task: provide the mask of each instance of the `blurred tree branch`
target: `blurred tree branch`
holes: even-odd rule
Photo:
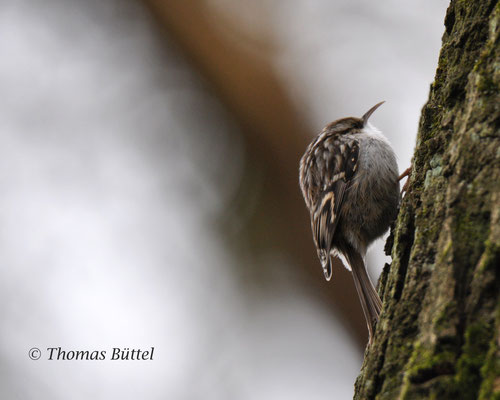
[[[304,113],[293,103],[268,57],[247,51],[224,36],[217,25],[224,24],[224,19],[217,19],[205,1],[197,0],[143,0],[153,13],[170,38],[176,43],[195,67],[208,81],[221,100],[237,119],[245,136],[247,152],[252,163],[257,163],[264,171],[263,194],[259,200],[256,214],[250,223],[261,228],[249,227],[248,232],[259,232],[251,237],[254,242],[278,247],[291,256],[315,285],[317,294],[329,299],[361,347],[366,343],[366,329],[350,274],[342,268],[336,267],[334,285],[325,286],[322,281],[322,276],[312,243],[307,213],[298,188],[298,162],[311,136],[310,131],[304,122]]]
[[[355,399],[500,399],[500,269],[500,137],[499,132],[500,110],[500,5],[497,0],[468,2],[452,0],[445,19],[445,31],[436,75],[428,101],[422,111],[409,190],[403,201],[393,237],[393,265],[382,274],[381,285],[384,307],[376,330],[374,344],[368,349],[362,371],[356,383]]]

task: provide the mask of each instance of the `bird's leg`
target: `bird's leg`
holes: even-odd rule
[[[411,166],[405,170],[398,178],[399,181],[406,177],[408,177],[408,178],[403,187],[401,191],[401,194],[405,193],[408,187],[409,181],[409,175],[410,175],[412,171],[412,167]]]
[[[407,176],[409,176],[411,172],[412,168],[411,166],[407,168],[398,178],[398,180],[400,180]]]

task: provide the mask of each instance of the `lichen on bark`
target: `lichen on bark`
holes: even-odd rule
[[[408,192],[403,199],[399,215],[391,235],[392,264],[384,269],[379,288],[384,304],[372,347],[367,349],[361,373],[356,382],[355,399],[500,399],[500,186],[500,5],[497,0],[468,1],[452,0],[445,19],[445,29],[435,80],[431,87],[429,99],[422,111]]]

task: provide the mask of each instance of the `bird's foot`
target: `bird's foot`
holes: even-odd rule
[[[410,176],[412,171],[412,167],[411,166],[405,170],[398,178],[399,181],[406,177],[408,177],[401,191],[401,194],[405,193],[407,191],[409,183],[409,176]]]

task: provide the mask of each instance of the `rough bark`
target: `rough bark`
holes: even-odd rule
[[[387,247],[394,261],[384,271],[379,286],[384,305],[373,344],[366,352],[362,371],[356,382],[356,399],[500,399],[500,299],[499,295],[500,237],[500,38],[500,5],[497,0],[466,1],[452,0],[445,19],[445,31],[435,80],[431,87],[429,99],[422,111],[409,190],[402,202],[400,212]]]

